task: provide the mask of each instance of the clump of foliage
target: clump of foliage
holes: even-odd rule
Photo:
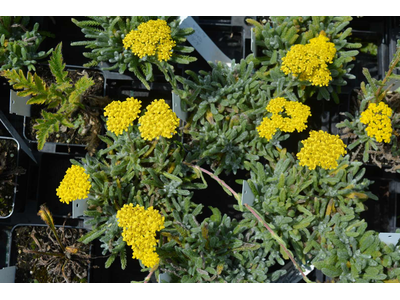
[[[342,138],[348,138],[348,149],[353,150],[352,155],[352,160],[361,160],[366,163],[371,162],[379,167],[388,166],[384,171],[393,172],[400,172],[400,152],[399,148],[400,138],[400,96],[398,91],[392,91],[392,86],[400,79],[399,75],[393,73],[395,69],[399,69],[400,55],[400,50],[399,46],[389,66],[389,69],[384,78],[380,80],[372,78],[368,70],[364,67],[363,72],[368,82],[366,85],[363,81],[357,96],[357,106],[354,113],[342,112],[348,118],[336,126],[342,130]],[[363,115],[369,114],[368,120],[372,118],[369,111],[374,106],[376,111],[378,107],[385,108],[385,111],[390,111],[383,116],[384,112],[376,113],[377,120],[373,121],[376,124],[373,130],[369,130],[369,125],[365,124]],[[387,119],[387,122],[383,122],[382,118]],[[398,41],[398,46],[400,45],[400,41]],[[382,139],[381,137],[387,137]]]
[[[400,245],[387,244],[379,239],[378,233],[372,230],[366,230],[368,224],[363,220],[355,219],[348,222],[344,220],[339,216],[333,216],[328,225],[334,225],[333,228],[319,226],[317,231],[321,241],[319,247],[310,252],[314,253],[314,259],[310,262],[335,282],[350,283],[348,282],[367,283],[399,282],[400,278]]]
[[[35,23],[32,29],[28,30],[27,28],[30,18],[26,16],[22,17],[4,16],[0,16],[0,71],[11,69],[19,70],[20,69],[31,71],[35,71],[35,64],[40,60],[44,59],[51,53],[53,49],[48,50],[47,52],[43,51],[38,51],[41,44],[46,37],[51,35],[48,33],[39,31],[39,24]]]
[[[97,66],[103,62],[112,65],[109,67],[104,67],[103,70],[118,70],[119,74],[130,70],[149,90],[150,88],[149,82],[154,81],[153,65],[157,66],[164,74],[168,81],[173,81],[173,67],[171,63],[187,64],[197,59],[187,55],[195,49],[182,45],[186,41],[186,37],[195,31],[191,28],[183,29],[179,27],[180,17],[155,17],[145,16],[123,17],[108,17],[104,16],[100,17],[91,16],[86,20],[79,21],[73,18],[72,20],[82,31],[85,35],[86,40],[72,43],[73,46],[85,46],[85,48],[91,49],[91,52],[84,52],[83,55],[92,60],[83,66],[90,67]],[[124,42],[125,38],[133,31],[138,31],[139,26],[147,22],[157,20],[164,20],[170,28],[170,37],[175,45],[172,49],[172,55],[166,60],[163,59],[159,60],[159,56],[154,52],[151,56],[147,51],[144,56],[135,54],[129,47],[125,48],[126,42]],[[157,32],[150,32],[146,34],[148,39],[157,34]],[[142,50],[148,46],[143,45]]]
[[[359,214],[365,210],[363,202],[369,198],[377,200],[376,196],[368,192],[369,180],[362,177],[366,171],[360,168],[361,162],[350,162],[348,155],[340,160],[338,166],[332,170],[326,170],[321,167],[311,170],[307,167],[301,166],[297,160],[284,149],[280,150],[271,150],[268,159],[268,164],[262,165],[259,161],[256,165],[246,164],[247,169],[251,170],[251,178],[247,182],[255,199],[252,207],[263,214],[265,220],[275,232],[279,236],[294,250],[294,256],[304,264],[308,264],[313,257],[309,252],[314,247],[319,247],[319,238],[315,232],[320,227],[327,227],[331,217],[336,215],[343,221],[348,222],[358,218]],[[271,234],[260,225],[257,229],[257,238],[263,239],[265,243],[273,243],[272,251],[280,252],[284,259],[289,257],[281,250],[279,244],[270,239]],[[246,212],[243,217],[248,220],[241,223],[254,222],[252,215]]]
[[[259,137],[256,128],[261,122],[266,113],[266,107],[271,97],[271,92],[269,87],[265,85],[253,75],[254,71],[254,64],[250,61],[242,60],[238,65],[233,61],[230,66],[220,63],[209,63],[212,69],[210,72],[200,71],[198,75],[190,71],[186,72],[193,78],[187,79],[177,76],[177,80],[183,84],[183,88],[175,91],[180,97],[182,101],[182,108],[188,112],[189,116],[186,121],[184,131],[189,149],[193,154],[193,158],[199,166],[205,163],[211,166],[217,175],[223,171],[236,174],[237,170],[243,169],[244,161],[255,162],[266,153],[267,147],[280,146],[280,142],[287,139],[289,135],[282,135],[279,130],[270,141]]]
[[[360,43],[349,43],[346,38],[350,36],[352,29],[347,27],[352,18],[344,16],[340,17],[327,16],[321,17],[318,16],[308,17],[290,16],[292,17],[270,17],[264,25],[252,19],[247,19],[247,22],[253,25],[255,44],[254,55],[254,59],[260,67],[258,71],[258,76],[269,85],[276,87],[282,86],[286,94],[285,96],[294,101],[304,101],[316,93],[317,99],[333,100],[338,103],[339,99],[338,95],[341,91],[341,87],[347,84],[346,80],[355,78],[349,73],[353,67],[351,63],[358,53],[357,49],[361,47]],[[333,43],[336,52],[331,63],[326,64],[332,79],[327,86],[313,86],[311,82],[300,76],[285,75],[282,69],[283,60],[293,48],[299,45],[308,45],[311,40],[322,35],[326,36],[329,39],[329,43]]]
[[[38,150],[42,149],[50,134],[59,132],[61,126],[73,129],[78,130],[78,134],[83,135],[84,132],[89,133],[88,141],[91,146],[93,143],[89,141],[96,139],[100,129],[100,121],[98,117],[90,113],[81,102],[82,96],[94,83],[93,79],[88,77],[87,74],[74,83],[70,79],[68,73],[65,69],[65,64],[62,57],[62,43],[60,43],[54,51],[49,61],[50,70],[55,79],[48,87],[43,79],[36,74],[28,73],[26,77],[22,71],[10,70],[4,71],[0,74],[7,78],[12,86],[18,90],[17,95],[23,97],[28,96],[32,96],[27,102],[27,104],[42,105],[41,118],[37,119],[34,128],[37,132],[36,136],[38,143]],[[91,153],[94,149],[89,149]]]
[[[120,257],[122,269],[126,268],[126,243],[121,237],[122,229],[118,225],[116,214],[125,204],[141,205],[147,208],[151,206],[160,211],[165,218],[165,227],[171,226],[179,213],[183,211],[188,215],[195,210],[197,206],[189,200],[193,195],[192,189],[206,188],[206,182],[196,183],[192,181],[200,177],[187,166],[183,162],[185,151],[181,144],[175,139],[171,140],[161,137],[157,140],[147,141],[142,138],[137,123],[118,136],[108,130],[105,136],[100,137],[108,146],[104,149],[100,150],[92,157],[88,155],[80,162],[73,161],[73,163],[84,167],[92,183],[87,202],[89,208],[84,214],[92,218],[86,222],[93,228],[82,240],[85,244],[98,237],[102,243],[103,254],[112,253],[105,266],[109,267],[116,257]]]

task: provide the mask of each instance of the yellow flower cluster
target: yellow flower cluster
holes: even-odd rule
[[[279,128],[282,132],[293,132],[296,130],[300,132],[307,128],[306,122],[308,118],[311,114],[310,109],[308,106],[301,103],[287,100],[282,97],[278,97],[271,100],[268,104],[266,108],[268,112],[272,113],[272,116],[264,118],[260,125],[257,128],[260,136],[270,140]]]
[[[141,58],[145,56],[152,56],[157,55],[159,61],[168,60],[172,54],[172,48],[177,45],[171,36],[171,28],[168,26],[166,21],[158,19],[159,20],[153,20],[143,23],[138,26],[137,30],[133,30],[129,33],[126,36],[123,40],[124,49],[131,49],[134,54]]]
[[[164,99],[154,100],[151,104],[146,107],[147,110],[145,114],[139,118],[139,130],[143,139],[148,140],[152,140],[161,136],[168,138],[170,138],[176,133],[176,129],[179,124],[179,120],[176,115],[171,109]]]
[[[118,226],[123,228],[122,236],[127,245],[132,247],[133,253],[133,259],[140,259],[143,264],[147,267],[154,267],[159,261],[159,257],[155,250],[158,240],[156,240],[156,231],[161,231],[164,227],[164,222],[165,218],[160,215],[160,213],[151,206],[147,210],[143,207],[138,205],[134,207],[132,203],[126,204],[117,212]]]
[[[321,130],[317,131],[311,131],[309,138],[301,142],[305,145],[297,155],[297,157],[301,166],[307,166],[311,170],[315,169],[318,165],[324,169],[333,169],[337,167],[338,163],[337,161],[341,156],[346,154],[345,145],[338,135],[332,135],[326,132]]]
[[[104,110],[104,116],[108,117],[106,124],[109,131],[110,131],[118,135],[122,134],[123,131],[127,129],[138,116],[140,112],[141,105],[141,101],[132,97],[125,99],[127,100],[122,102],[120,101],[114,101],[107,105]]]
[[[361,123],[367,125],[366,130],[368,136],[375,138],[377,142],[381,142],[390,143],[391,136],[393,131],[390,118],[393,112],[391,108],[386,104],[381,101],[378,105],[375,103],[370,103],[368,107],[365,111],[361,113],[361,117],[360,119]]]
[[[287,75],[290,73],[301,80],[310,82],[315,86],[327,86],[332,79],[331,74],[328,68],[328,63],[331,64],[336,53],[336,49],[334,44],[330,42],[322,30],[318,37],[311,39],[308,44],[304,45],[299,44],[292,46],[290,50],[287,52],[286,56],[282,58],[282,63],[281,70]]]
[[[88,197],[89,191],[91,187],[91,184],[89,180],[90,176],[86,174],[84,168],[76,165],[72,165],[66,172],[66,173],[58,188],[56,190],[57,195],[60,199],[61,202],[68,204],[72,201],[80,199],[84,199]]]

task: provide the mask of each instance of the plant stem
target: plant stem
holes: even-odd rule
[[[228,191],[232,193],[232,194],[238,202],[239,204],[241,203],[241,199],[239,195],[228,185],[221,179],[213,173],[205,169],[198,166],[187,163],[186,164],[202,172],[207,174],[221,185],[227,189]]]
[[[32,254],[36,254],[49,256],[64,257],[66,256],[62,253],[54,252],[44,252],[38,251],[27,249],[23,249],[23,252]]]
[[[144,283],[148,283],[151,278],[152,274],[158,269],[158,264],[156,264],[150,271],[149,273],[144,280],[143,284]]]
[[[282,239],[274,232],[262,218],[254,209],[247,204],[245,204],[245,207],[262,223],[271,234],[272,236],[279,244],[291,260],[295,266],[299,271],[304,280],[308,283],[313,283],[307,277],[304,273],[301,268],[295,260],[291,253],[285,246]]]

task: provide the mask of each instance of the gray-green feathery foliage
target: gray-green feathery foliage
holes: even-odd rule
[[[380,240],[378,233],[372,230],[366,231],[367,223],[363,220],[353,220],[349,222],[343,221],[338,217],[333,219],[327,224],[331,227],[318,227],[317,231],[321,241],[318,249],[313,251],[314,259],[310,262],[335,282],[351,283],[352,282],[362,283],[385,282],[399,282],[400,278],[400,245],[387,244]]]
[[[175,228],[166,228],[161,234],[163,241],[158,251],[161,259],[160,270],[171,277],[171,282],[226,282],[230,283],[247,282],[269,282],[277,279],[286,272],[282,270],[269,271],[269,267],[274,265],[275,261],[266,261],[265,252],[260,242],[256,240],[251,226],[244,226],[239,222],[220,212],[217,208],[210,207],[213,213],[210,217],[199,223],[194,216],[185,216],[176,223]]]
[[[126,267],[126,244],[121,238],[122,228],[118,227],[116,216],[117,211],[125,204],[133,203],[147,208],[151,206],[160,211],[165,218],[165,227],[167,228],[180,219],[180,214],[183,213],[187,218],[200,213],[197,205],[190,201],[193,194],[192,190],[205,188],[207,184],[204,179],[200,182],[193,182],[202,176],[192,171],[192,169],[183,163],[185,154],[185,150],[177,140],[168,140],[162,137],[158,140],[148,142],[141,138],[137,123],[131,126],[119,136],[107,130],[106,136],[99,136],[108,146],[104,149],[100,150],[93,156],[87,155],[81,162],[73,161],[73,163],[82,166],[91,177],[92,187],[87,201],[88,209],[84,214],[92,218],[86,222],[92,226],[92,230],[81,240],[86,244],[98,237],[102,243],[103,254],[112,253],[105,267],[109,267],[116,257],[120,256],[122,269]]]
[[[363,178],[365,171],[359,162],[350,162],[348,156],[343,158],[335,170],[327,170],[320,168],[311,171],[306,167],[300,166],[294,157],[284,150],[271,150],[268,159],[269,163],[265,165],[259,163],[245,165],[251,172],[251,178],[247,180],[256,201],[251,206],[261,213],[271,228],[285,243],[296,259],[303,264],[309,264],[314,257],[311,250],[321,248],[319,230],[328,227],[332,229],[331,219],[335,218],[343,222],[343,226],[354,220],[358,220],[361,212],[365,210],[363,202],[369,198],[377,200],[376,196],[367,191],[370,183],[369,179]],[[270,233],[261,223],[255,226],[256,238],[263,241],[262,247],[270,250],[269,259],[273,258],[281,263],[289,258],[278,243],[272,238]],[[255,225],[255,218],[251,213],[244,211],[242,225]]]
[[[251,19],[246,19],[250,24],[254,25],[254,31],[256,50],[254,61],[262,65],[258,71],[259,77],[271,86],[283,86],[286,94],[283,96],[295,101],[304,101],[317,92],[317,100],[323,99],[330,100],[331,96],[335,102],[339,102],[338,94],[341,90],[341,87],[347,84],[346,80],[355,78],[350,72],[354,65],[350,64],[358,53],[357,49],[361,47],[361,43],[350,43],[346,39],[351,33],[352,29],[349,27],[345,29],[353,18],[343,16],[339,17],[327,16],[321,17],[317,16],[309,17],[289,16],[291,17],[270,17],[267,23],[263,24]],[[281,70],[282,60],[293,45],[300,44],[307,44],[309,40],[318,36],[322,30],[335,46],[337,51],[333,63],[328,65],[332,77],[331,81],[327,87],[312,86],[310,82],[306,81],[301,81],[290,75],[286,76]]]
[[[118,70],[119,74],[128,71],[133,72],[136,77],[145,85],[147,89],[150,89],[149,82],[154,81],[153,65],[157,66],[164,74],[168,82],[173,79],[173,67],[170,63],[187,64],[197,59],[188,55],[194,48],[182,45],[186,41],[186,37],[195,31],[191,28],[187,28],[183,29],[179,27],[180,17],[153,17],[147,16],[119,17],[108,17],[104,16],[100,17],[90,16],[87,20],[79,21],[73,18],[72,20],[82,31],[85,35],[86,40],[72,43],[73,46],[85,46],[85,48],[91,49],[91,52],[84,52],[83,55],[92,60],[83,66],[90,67],[97,66],[102,62],[108,63],[112,66],[102,68],[105,70]],[[147,56],[140,58],[132,53],[132,51],[124,48],[123,43],[125,36],[133,30],[136,30],[140,24],[148,21],[158,19],[165,20],[171,29],[171,37],[176,43],[171,58],[167,61],[160,62],[155,56]]]
[[[365,163],[372,163],[380,167],[386,166],[385,171],[392,172],[400,172],[400,98],[399,91],[392,91],[392,87],[400,81],[400,76],[393,73],[396,69],[400,69],[400,39],[397,50],[392,59],[385,77],[381,80],[373,79],[366,68],[362,69],[367,81],[367,85],[362,81],[357,97],[357,106],[353,114],[349,112],[343,112],[342,114],[347,117],[343,122],[339,123],[336,127],[341,129],[343,139],[348,139],[348,149],[352,151],[352,160],[361,160]],[[360,121],[361,114],[367,109],[370,103],[374,103],[378,104],[382,102],[386,104],[392,109],[393,113],[391,117],[392,134],[389,143],[382,142],[378,142],[374,137],[370,137],[365,130],[367,126]]]
[[[183,103],[183,108],[188,111],[189,115],[184,131],[188,139],[189,150],[194,153],[192,157],[200,165],[207,162],[217,175],[223,171],[236,174],[237,170],[243,169],[243,163],[246,161],[254,163],[267,153],[265,149],[277,146],[280,147],[280,142],[289,138],[288,134],[282,135],[279,131],[270,142],[258,136],[256,128],[261,122],[266,112],[266,107],[271,97],[271,88],[254,76],[254,65],[252,61],[241,60],[238,65],[233,60],[230,66],[220,63],[210,63],[212,70],[208,72],[200,71],[199,75],[190,71],[186,72],[193,78],[185,79],[177,76],[177,80],[183,84],[183,88],[179,90],[174,90],[180,97]]]
[[[35,23],[31,31],[26,28],[28,26],[30,18],[26,16],[22,17],[4,16],[0,16],[0,71],[12,69],[17,70],[21,69],[31,71],[35,71],[35,64],[40,60],[44,59],[51,53],[53,49],[48,50],[47,52],[38,50],[45,37],[46,36],[50,36],[50,34],[45,32],[39,32],[39,24]]]

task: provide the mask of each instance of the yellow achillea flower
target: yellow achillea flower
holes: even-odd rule
[[[155,251],[158,240],[156,238],[156,231],[161,231],[164,227],[164,222],[165,218],[160,215],[159,211],[155,210],[151,205],[147,210],[143,207],[136,204],[135,208],[131,202],[130,204],[126,204],[117,212],[118,226],[123,228],[122,236],[127,245],[132,247],[133,253],[133,259],[140,259],[143,264],[147,267],[154,267],[159,261],[159,256]]]
[[[138,116],[140,112],[141,105],[141,101],[132,97],[125,99],[127,100],[122,102],[120,101],[114,101],[107,105],[104,110],[104,116],[108,117],[106,124],[108,130],[118,135],[122,134],[123,131],[127,129]]]
[[[284,132],[293,132],[296,130],[300,132],[307,128],[307,118],[311,115],[310,110],[308,106],[298,102],[289,101],[282,97],[278,97],[271,100],[265,109],[273,115],[269,118],[269,117],[264,118],[260,125],[257,128],[260,136],[270,140],[275,133],[279,129]]]
[[[336,49],[334,44],[330,42],[322,30],[318,37],[311,39],[308,44],[304,45],[299,44],[292,46],[290,50],[287,52],[286,56],[282,58],[282,63],[281,70],[287,75],[290,73],[301,80],[310,82],[315,86],[327,86],[332,79],[329,69],[327,64],[331,64],[336,53]]]
[[[386,104],[381,101],[378,105],[375,103],[370,103],[368,107],[365,111],[361,113],[360,122],[367,125],[366,130],[368,136],[375,138],[377,142],[381,142],[390,143],[391,136],[393,131],[390,118],[393,112],[391,108]]]
[[[91,184],[89,180],[90,176],[86,174],[84,168],[76,165],[72,165],[66,172],[66,173],[58,188],[56,189],[57,195],[60,199],[60,203],[61,202],[68,204],[72,201],[80,199],[84,199],[88,197],[89,191],[91,187]]]
[[[145,114],[139,118],[139,130],[143,139],[148,140],[152,140],[161,136],[168,138],[170,138],[176,133],[176,129],[179,124],[179,120],[176,115],[171,109],[164,99],[154,100],[151,104],[146,107],[147,110]]]
[[[145,56],[153,56],[157,55],[158,61],[166,61],[172,56],[172,48],[177,45],[171,36],[171,29],[165,20],[153,20],[143,23],[138,26],[137,30],[133,30],[129,33],[126,36],[123,40],[123,45],[125,49],[131,49],[134,54],[141,58]]]
[[[301,150],[297,155],[297,157],[301,166],[307,166],[311,170],[315,169],[318,165],[324,169],[335,169],[338,165],[337,161],[341,155],[345,155],[347,153],[345,149],[346,146],[343,142],[338,135],[332,135],[326,132],[320,130],[318,131],[311,131],[308,139],[301,141],[304,146]]]

